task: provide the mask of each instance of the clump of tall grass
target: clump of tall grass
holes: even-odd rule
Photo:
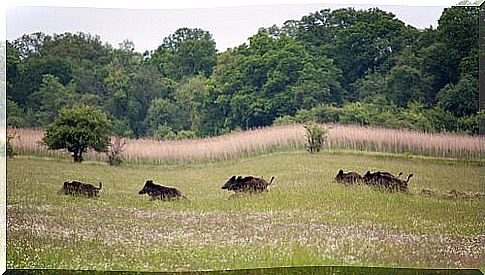
[[[158,141],[150,139],[136,139],[127,140],[122,156],[125,161],[133,163],[147,163],[206,162],[235,159],[283,150],[302,150],[305,145],[305,128],[300,124],[293,124],[255,129],[242,132],[236,132],[211,138],[170,141]],[[347,149],[365,151],[374,151],[396,153],[410,153],[420,155],[452,158],[481,159],[485,154],[485,137],[443,133],[429,133],[407,130],[390,129],[358,126],[324,125],[328,130],[328,137],[326,141],[326,149]],[[21,155],[37,155],[55,157],[70,158],[69,154],[63,150],[52,151],[47,149],[41,142],[43,134],[42,130],[22,129],[8,129],[16,134],[16,138],[11,141],[16,152]],[[106,156],[101,153],[87,152],[86,159],[100,161],[104,161]]]

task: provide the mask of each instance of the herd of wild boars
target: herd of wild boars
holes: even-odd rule
[[[408,192],[408,183],[413,174],[409,174],[406,179],[402,178],[403,172],[400,172],[396,175],[390,172],[382,171],[371,172],[367,171],[363,176],[357,172],[353,171],[345,172],[341,168],[334,178],[336,182],[343,183],[347,185],[358,184],[363,184],[392,191]],[[254,193],[268,192],[268,188],[273,182],[276,177],[272,176],[269,182],[261,177],[249,176],[238,176],[234,175],[227,180],[220,189],[234,192],[234,194],[249,193],[254,194]],[[154,183],[153,180],[147,180],[144,186],[138,193],[141,195],[146,194],[153,200],[159,199],[162,200],[169,200],[183,198],[189,200],[176,188]],[[92,184],[75,181],[65,181],[59,193],[67,195],[78,195],[85,196],[90,198],[99,196],[99,193],[102,187],[101,181],[98,188]],[[459,193],[459,191],[453,190],[454,192],[445,194],[444,197],[459,198],[466,198],[485,197],[483,193],[477,194],[471,194]],[[423,189],[420,194],[426,196],[436,196],[434,191]]]
[[[222,189],[226,189],[230,191],[234,191],[236,193],[257,193],[267,191],[267,187],[273,182],[274,177],[268,182],[262,178],[251,176],[232,176],[222,187]],[[143,188],[138,193],[141,195],[145,194],[149,195],[152,200],[160,199],[161,200],[169,200],[181,198],[188,199],[176,188],[162,185],[154,183],[153,180],[147,180]],[[83,183],[79,181],[65,181],[60,191],[61,194],[72,195],[83,195],[89,197],[97,197],[102,185],[103,184],[99,183],[99,188],[87,183]]]
[[[352,171],[348,172],[344,172],[341,168],[335,178],[337,182],[348,184],[358,184],[362,183],[373,186],[385,188],[391,190],[395,190],[404,192],[408,191],[408,183],[413,174],[409,174],[406,180],[400,178],[403,172],[399,172],[397,176],[389,172],[380,172],[382,171],[373,172],[367,171],[363,177],[357,172]]]

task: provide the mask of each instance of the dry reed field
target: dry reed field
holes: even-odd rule
[[[122,155],[125,161],[137,163],[142,162],[159,163],[216,161],[248,157],[278,150],[300,149],[304,147],[305,130],[301,124],[268,127],[241,132],[235,132],[221,136],[202,139],[196,139],[177,141],[159,141],[148,139],[134,139],[128,140]],[[328,130],[327,149],[348,149],[362,151],[373,151],[395,153],[408,153],[420,155],[451,158],[480,159],[484,157],[485,149],[485,137],[445,133],[427,133],[415,131],[356,126],[330,125],[324,125]],[[17,153],[22,154],[31,154],[45,156],[64,157],[68,156],[64,150],[51,151],[41,144],[43,130],[25,129],[9,129],[8,131],[17,134],[12,143]],[[84,158],[91,160],[102,160],[106,157],[103,153],[88,152]]]

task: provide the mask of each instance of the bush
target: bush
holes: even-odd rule
[[[121,155],[124,149],[124,145],[126,144],[126,139],[118,136],[115,136],[110,143],[107,153],[107,163],[110,165],[115,166],[120,165],[123,161],[123,159]]]
[[[191,139],[195,137],[195,132],[187,130],[182,130],[177,133],[176,138],[178,140]]]
[[[458,124],[459,130],[464,132],[468,134],[483,134],[485,133],[480,133],[480,123],[482,123],[485,121],[485,111],[482,110],[476,114],[462,117],[458,119]],[[483,124],[482,125],[482,132],[483,130]]]
[[[7,157],[14,157],[16,154],[13,147],[11,143],[11,140],[16,137],[15,133],[9,133],[7,134],[6,147],[6,153]]]
[[[326,104],[322,104],[311,109],[311,111],[313,115],[313,119],[318,123],[335,123],[340,121],[340,117],[343,113],[343,109],[330,105]]]
[[[304,126],[306,130],[306,150],[310,152],[311,153],[319,152],[325,143],[327,138],[327,130],[321,126],[315,123],[311,123],[309,124]]]
[[[340,118],[342,123],[347,124],[370,125],[375,116],[376,108],[372,108],[369,104],[365,104],[358,102],[347,104],[343,106],[343,113]]]
[[[172,140],[176,139],[177,136],[171,127],[165,124],[161,125],[159,125],[156,129],[152,130],[151,136],[155,139],[158,140]]]
[[[273,125],[285,125],[292,124],[297,122],[295,118],[291,116],[287,115],[284,116],[276,118],[273,122]]]
[[[434,107],[434,108],[427,110],[426,110],[425,114],[428,119],[431,123],[435,131],[440,132],[452,132],[457,130],[458,120],[457,118],[453,116],[450,112],[445,111],[438,107]]]
[[[299,109],[295,115],[295,122],[300,123],[314,122],[315,120],[315,118],[313,114],[312,109],[309,110],[305,109],[301,109],[300,111]]]
[[[122,164],[123,163],[123,159],[121,155],[116,155],[108,157],[108,164],[112,166],[117,166]]]

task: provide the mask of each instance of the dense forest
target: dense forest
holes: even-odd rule
[[[84,33],[69,33],[49,35],[42,33],[26,34],[13,41],[7,41],[7,123],[8,127],[47,127],[56,117],[60,109],[78,104],[97,106],[109,116],[114,134],[131,137],[152,137],[158,139],[168,139],[218,135],[234,130],[286,123],[314,121],[414,129],[426,131],[457,131],[472,134],[478,133],[479,119],[485,117],[478,107],[478,39],[479,7],[446,8],[440,17],[438,27],[421,30],[405,24],[392,14],[375,8],[367,10],[344,9],[316,11],[298,20],[287,21],[283,25],[259,29],[246,43],[218,54],[215,42],[210,33],[201,29],[182,28],[165,38],[157,49],[142,54],[135,51],[133,42],[125,41],[116,48],[101,41],[98,36]]]

